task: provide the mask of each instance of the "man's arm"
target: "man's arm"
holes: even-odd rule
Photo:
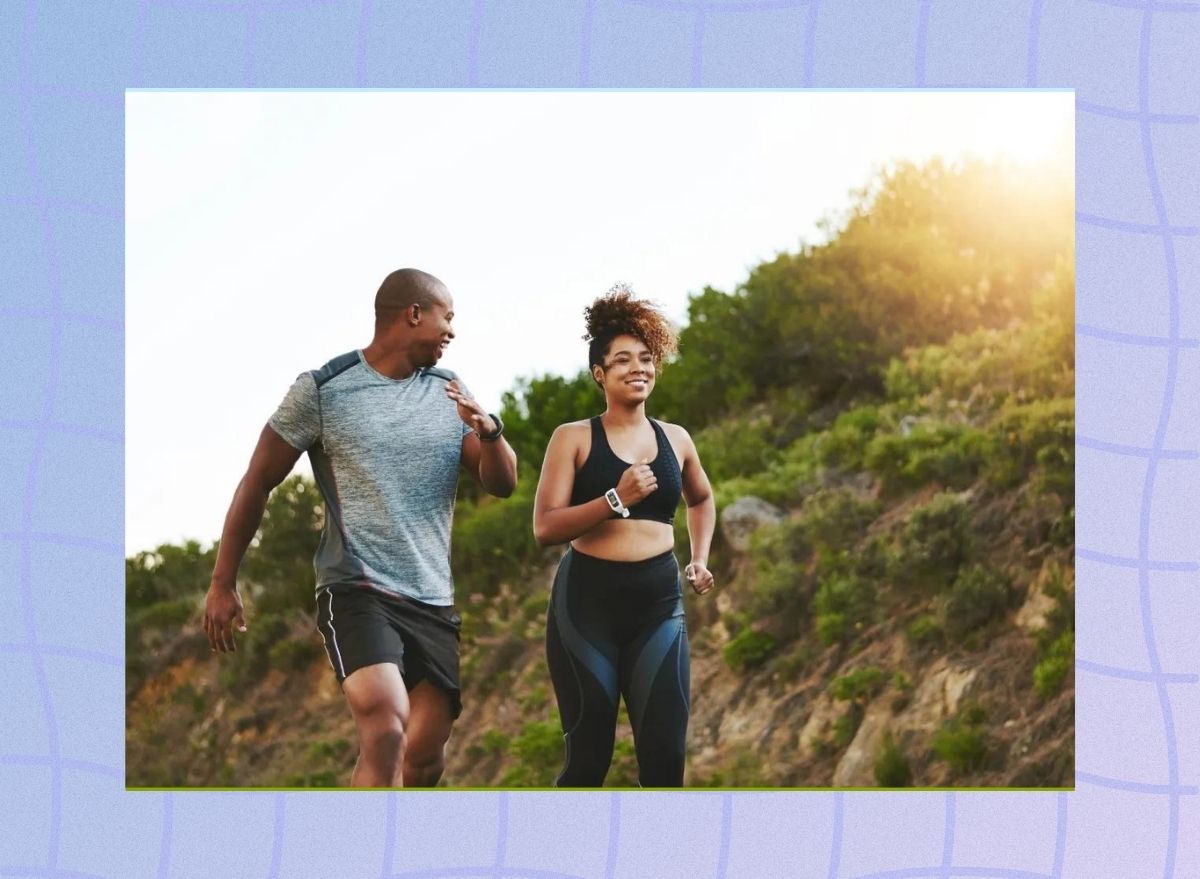
[[[517,460],[515,452],[503,437],[490,441],[481,440],[478,433],[493,434],[499,427],[478,402],[463,392],[458,382],[454,380],[447,383],[446,394],[457,404],[459,417],[474,432],[463,435],[461,450],[461,463],[490,495],[505,498],[511,496],[517,484]]]
[[[301,453],[286,442],[268,425],[263,428],[246,473],[238,485],[224,523],[216,561],[205,603],[204,627],[214,651],[230,652],[235,649],[232,627],[236,621],[239,631],[245,631],[242,603],[236,589],[236,575],[242,559],[262,520],[269,494],[291,471]]]

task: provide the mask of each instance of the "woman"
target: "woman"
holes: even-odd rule
[[[624,696],[632,726],[641,786],[682,786],[689,705],[689,660],[679,570],[674,554],[673,516],[681,496],[685,499],[692,558],[684,571],[695,592],[703,594],[714,584],[706,563],[715,522],[715,505],[694,445],[684,428],[648,419],[644,409],[664,357],[675,351],[676,338],[661,313],[620,284],[585,309],[591,375],[605,393],[606,411],[592,419],[558,426],[548,445],[535,500],[534,533],[541,546],[570,543],[556,574],[547,620],[547,656],[566,741],[565,763],[555,785],[601,787],[612,759],[619,695]]]

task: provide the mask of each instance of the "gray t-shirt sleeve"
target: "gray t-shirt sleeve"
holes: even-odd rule
[[[284,399],[267,423],[291,446],[301,451],[306,451],[319,439],[321,427],[318,391],[315,380],[310,373],[306,372],[300,375],[289,389]]]

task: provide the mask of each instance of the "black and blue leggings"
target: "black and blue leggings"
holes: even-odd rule
[[[555,578],[547,620],[547,657],[565,736],[566,750],[564,767],[555,784],[561,787],[601,787],[612,759],[619,697],[624,697],[633,732],[642,787],[675,787],[683,785],[685,748],[690,696],[689,654],[678,565],[672,551],[638,562],[609,561],[586,555],[571,548],[565,554]]]

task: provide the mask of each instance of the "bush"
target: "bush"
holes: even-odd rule
[[[131,626],[139,630],[147,628],[177,628],[189,623],[200,625],[201,609],[198,596],[193,595],[159,601],[130,613],[129,620]]]
[[[982,728],[982,718],[977,710],[970,711],[970,716],[952,718],[934,735],[932,746],[935,753],[949,764],[954,771],[959,774],[981,768],[987,755],[987,748],[985,734]]]
[[[270,647],[268,651],[268,659],[270,667],[285,670],[301,670],[312,664],[323,652],[321,645],[310,638],[305,637],[300,639],[288,638],[279,641]]]
[[[776,640],[768,633],[745,628],[729,641],[723,649],[723,657],[727,665],[735,671],[744,671],[761,665],[776,648]]]
[[[822,642],[826,644],[847,640],[855,633],[873,621],[876,606],[877,594],[874,585],[852,573],[837,573],[825,578],[818,589],[813,602],[817,633]]]
[[[1012,591],[1010,581],[1003,575],[979,564],[959,574],[948,594],[943,596],[939,602],[941,619],[946,634],[953,640],[960,640],[970,632],[1003,613],[1011,600]]]
[[[967,503],[956,493],[944,492],[934,496],[926,504],[915,511],[905,527],[901,549],[899,569],[928,589],[939,590],[952,583],[960,566],[969,559],[972,551],[971,526],[971,512]]]
[[[898,433],[877,435],[867,446],[864,459],[867,468],[881,479],[885,491],[892,495],[933,482],[949,488],[965,488],[976,479],[990,452],[990,441],[986,434],[969,426],[953,424],[918,425],[906,437]]]
[[[889,731],[885,736],[882,747],[874,763],[874,776],[879,787],[890,788],[908,787],[912,785],[912,773],[909,761]]]
[[[1058,692],[1067,676],[1071,672],[1074,662],[1074,631],[1064,631],[1049,646],[1044,656],[1036,665],[1034,671],[1034,684],[1037,694],[1043,699],[1048,699]]]
[[[935,615],[929,614],[922,614],[912,621],[906,628],[906,634],[910,641],[916,645],[923,646],[935,644],[941,641],[943,636],[942,628]]]
[[[882,670],[874,666],[866,666],[852,671],[847,674],[834,679],[830,685],[830,692],[834,699],[861,703],[865,702],[878,691],[886,676]]]
[[[698,431],[694,438],[698,454],[711,481],[716,482],[738,477],[758,474],[780,460],[781,452],[775,443],[776,428],[768,415],[753,417],[731,418]]]
[[[533,538],[531,523],[537,475],[532,469],[522,467],[516,491],[510,498],[502,499],[485,496],[478,503],[460,502],[455,511],[451,544],[451,565],[458,590],[481,593],[488,596],[496,594],[502,582],[521,580],[528,569],[542,560],[544,552]]]
[[[880,506],[877,502],[861,499],[851,491],[840,489],[821,489],[805,498],[802,509],[802,523],[807,542],[815,547],[823,547],[830,550],[848,549],[858,543],[862,534],[879,513]]]
[[[815,448],[817,460],[825,467],[848,471],[863,470],[866,449],[880,427],[880,415],[877,407],[869,405],[859,407],[840,414],[829,429],[818,436]]]
[[[518,735],[512,739],[509,745],[509,756],[514,762],[499,782],[501,787],[550,787],[562,766],[565,752],[561,725],[557,717],[551,720],[526,724]]]
[[[1073,398],[1056,398],[1006,406],[991,425],[995,453],[987,469],[989,482],[1008,489],[1030,477],[1039,490],[1057,494],[1068,503],[1072,502],[1074,490],[1075,403]]]

